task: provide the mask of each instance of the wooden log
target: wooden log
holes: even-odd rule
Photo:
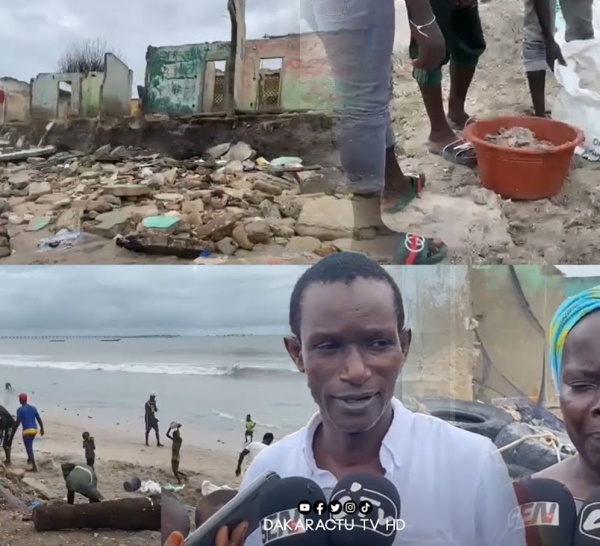
[[[150,530],[155,531],[160,530],[161,522],[161,509],[160,494],[150,497],[140,497],[112,500],[95,503],[77,504],[73,505],[65,504],[45,504],[34,510],[33,515],[33,521],[36,531],[52,531],[68,529],[106,529],[132,531]]]

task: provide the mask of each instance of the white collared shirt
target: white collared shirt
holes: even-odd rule
[[[395,397],[392,401],[394,413],[393,421],[382,443],[380,461],[385,471],[385,477],[396,485],[401,499],[401,516],[407,527],[396,535],[394,546],[525,546],[524,532],[520,530],[509,531],[509,516],[517,507],[517,501],[507,469],[499,453],[491,441],[481,436],[464,431],[434,417],[410,412]],[[315,481],[328,496],[338,481],[330,472],[317,468],[312,447],[314,432],[322,420],[317,412],[306,426],[265,449],[258,455],[244,477],[241,489],[265,472],[274,471],[282,477],[301,476]],[[247,538],[245,546],[262,546],[261,533],[258,529]]]

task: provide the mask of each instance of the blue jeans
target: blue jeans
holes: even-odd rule
[[[331,67],[335,85],[336,106],[340,119],[338,141],[342,165],[348,182],[349,190],[356,194],[368,194],[382,191],[385,177],[385,151],[395,144],[390,107],[392,95],[392,57],[395,28],[395,11],[394,0],[302,0],[303,16],[319,35],[324,45]]]

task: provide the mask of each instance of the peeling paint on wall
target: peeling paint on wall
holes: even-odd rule
[[[228,60],[229,52],[229,43],[214,43],[212,44],[197,44],[178,46],[156,47],[149,46],[146,55],[146,70],[145,81],[146,91],[145,112],[150,114],[163,113],[171,115],[192,115],[202,111],[204,82],[207,62]]]
[[[21,81],[8,77],[0,78],[0,92],[3,97],[0,101],[0,125],[6,123],[23,121],[29,118],[29,114],[31,93],[31,86],[26,82]]]
[[[301,34],[258,40],[248,40],[243,49],[245,56],[236,63],[235,94],[237,108],[246,111],[258,111],[258,86],[261,62],[270,59],[281,59],[279,109],[328,111],[334,107],[334,91],[329,64],[320,40],[315,34]],[[144,110],[148,114],[190,115],[212,111],[215,72],[210,68],[210,61],[228,61],[230,50],[229,42],[161,47],[149,47],[147,51],[145,83],[147,94]]]

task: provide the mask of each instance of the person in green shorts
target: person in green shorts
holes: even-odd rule
[[[67,489],[67,502],[74,505],[75,495],[77,493],[87,498],[90,503],[101,502],[103,497],[97,488],[97,477],[93,467],[83,464],[77,465],[69,462],[61,464],[61,468]]]
[[[471,118],[465,110],[465,102],[480,57],[486,49],[486,45],[479,13],[477,0],[430,0],[434,18],[429,22],[419,25],[410,22],[412,36],[409,51],[412,59],[417,59],[419,55],[418,38],[441,30],[446,43],[446,55],[439,67],[429,70],[413,68],[413,76],[419,85],[430,124],[428,148],[430,152],[454,163],[467,166],[476,166],[476,158],[473,148],[456,133],[464,128]],[[450,89],[447,112],[444,107],[444,101],[442,93],[442,67],[450,62]]]
[[[245,426],[245,431],[244,438],[246,443],[254,441],[253,440],[253,436],[256,425],[256,422],[252,420],[251,416],[249,413],[246,417]]]

